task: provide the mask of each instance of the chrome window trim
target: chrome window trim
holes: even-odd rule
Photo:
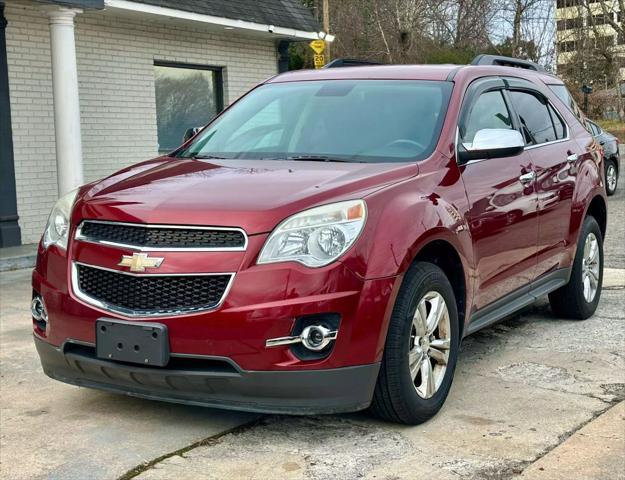
[[[211,273],[178,273],[164,274],[158,273],[140,274],[122,271],[75,261],[71,265],[71,278],[72,290],[76,297],[88,305],[107,313],[114,313],[129,318],[146,318],[167,317],[189,315],[195,315],[204,313],[214,311],[221,307],[230,291],[235,277],[235,272]],[[229,275],[230,279],[218,303],[210,308],[200,308],[189,310],[172,310],[164,312],[159,312],[147,313],[140,311],[125,308],[113,305],[94,298],[81,291],[79,286],[77,265],[79,265],[125,275],[137,277],[164,277],[187,276],[216,276]]]
[[[548,142],[541,143],[536,145],[526,146],[523,151],[535,149],[540,147],[547,146],[559,143],[565,142],[570,140],[570,138],[568,135],[568,128],[567,131],[567,135],[565,138],[552,141]]]
[[[212,227],[206,226],[184,225],[149,224],[83,219],[76,229],[74,239],[88,243],[98,244],[121,248],[125,248],[137,251],[144,252],[173,251],[192,252],[227,252],[246,251],[248,244],[248,237],[246,233],[243,229],[236,227]],[[150,247],[120,243],[102,240],[94,240],[87,237],[82,234],[82,226],[87,222],[114,225],[147,228],[179,229],[198,230],[236,231],[241,233],[244,238],[244,244],[240,247]]]

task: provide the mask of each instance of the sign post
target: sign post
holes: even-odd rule
[[[317,69],[321,68],[325,65],[326,61],[325,57],[324,52],[326,48],[326,42],[323,40],[314,40],[309,43],[310,48],[315,52],[313,57],[314,63],[315,68]]]

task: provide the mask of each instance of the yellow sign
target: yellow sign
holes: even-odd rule
[[[314,40],[309,43],[310,48],[312,48],[316,54],[321,54],[324,52],[326,45],[324,40]]]
[[[322,68],[325,64],[326,63],[325,59],[325,55],[321,54],[315,54],[313,57],[314,65],[316,69]]]

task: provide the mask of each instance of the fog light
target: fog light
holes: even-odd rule
[[[317,352],[322,350],[328,346],[332,341],[336,340],[338,334],[337,330],[331,330],[321,325],[311,325],[304,328],[304,329],[300,335],[270,339],[266,340],[266,347],[275,347],[285,345],[298,344],[300,343],[309,350]]]
[[[323,350],[330,342],[336,338],[336,331],[331,331],[323,326],[313,325],[314,326],[309,326],[304,329],[301,335],[303,345],[310,350],[315,351]]]
[[[48,321],[48,316],[46,308],[42,298],[39,296],[35,296],[31,303],[31,312],[32,316],[42,330],[44,330],[46,325]]]

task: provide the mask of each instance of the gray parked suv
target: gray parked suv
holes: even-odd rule
[[[587,120],[588,125],[595,139],[600,143],[604,150],[604,157],[606,192],[609,196],[613,195],[616,191],[620,169],[619,152],[619,141],[617,137],[605,131],[594,122]]]

